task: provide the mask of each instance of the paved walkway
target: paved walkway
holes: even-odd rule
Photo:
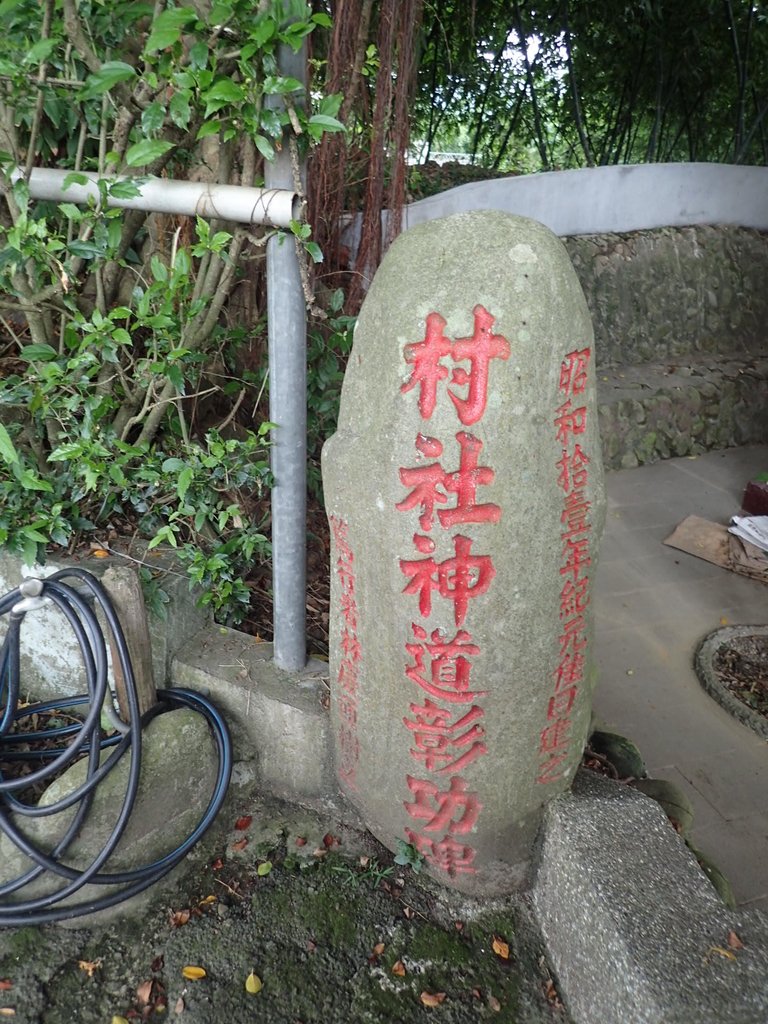
[[[709,453],[607,474],[608,511],[596,589],[597,654],[600,673],[594,711],[602,723],[635,741],[644,757],[650,775],[677,783],[689,796],[696,812],[691,838],[728,876],[738,903],[768,909],[768,743],[734,719],[701,689],[692,665],[695,648],[704,636],[723,625],[768,623],[768,587],[661,544],[679,522],[689,514],[724,523],[739,510],[744,484],[755,474],[768,471],[768,445]]]

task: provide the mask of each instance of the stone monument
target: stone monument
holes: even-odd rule
[[[331,709],[339,783],[374,835],[393,851],[401,840],[413,845],[434,877],[469,893],[502,893],[524,884],[544,805],[567,788],[579,763],[588,728],[593,684],[591,589],[605,508],[595,398],[593,334],[585,300],[564,247],[548,229],[533,221],[488,210],[442,218],[413,228],[396,239],[376,274],[358,321],[343,387],[338,430],[323,448],[323,481],[332,537],[331,592]]]

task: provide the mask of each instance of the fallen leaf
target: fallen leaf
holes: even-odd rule
[[[102,548],[96,548],[91,551],[91,555],[96,558],[100,558],[101,559],[109,557],[109,551]]]
[[[149,1004],[152,994],[153,978],[142,983],[137,987],[136,994],[138,1002],[143,1006]]]
[[[488,1005],[491,1010],[495,1012],[501,1012],[501,1004],[499,1000],[491,994],[488,998]]]
[[[464,922],[459,920],[455,920],[457,921],[454,921],[454,927],[456,931],[462,931],[464,927]]]
[[[13,982],[9,979],[0,979],[0,991],[5,991],[10,990],[13,986]]]
[[[719,946],[712,946],[708,951],[708,955],[713,953],[732,961],[736,960],[735,954],[729,950]]]
[[[446,999],[446,993],[442,992],[435,993],[431,993],[427,991],[423,991],[420,996],[420,1000],[425,1007],[437,1007]]]
[[[240,831],[244,831],[249,828],[253,820],[251,815],[244,815],[237,819],[235,823],[235,830]]]
[[[110,1024],[129,1024],[126,1018],[118,1015],[114,1015],[111,1019]]]
[[[205,977],[207,973],[204,968],[197,966],[190,965],[182,968],[181,972],[184,978],[188,980],[199,980]]]
[[[82,960],[78,960],[78,968],[89,976],[87,977],[93,977],[95,971],[101,967],[102,963],[102,958],[98,958],[94,961]]]
[[[378,942],[373,948],[373,954],[377,956],[381,956],[386,948],[384,942]]]
[[[309,939],[306,943],[305,947],[307,952],[311,953],[315,952],[317,948],[317,944],[315,940]]]
[[[545,994],[548,1001],[555,1008],[563,1007],[553,980],[551,978],[547,980],[545,988]]]
[[[11,1007],[2,1007],[0,1010],[0,1016],[10,1017],[15,1016],[16,1010]]]
[[[164,956],[161,954],[154,958],[151,964],[150,970],[154,973],[159,973],[163,971],[164,965]]]
[[[205,897],[199,901],[199,906],[209,906],[217,901],[217,897],[213,894],[212,894]]]
[[[409,906],[405,906],[403,909],[403,914],[406,919],[412,919],[415,915],[415,911]]]
[[[510,954],[509,945],[501,938],[497,936],[493,937],[492,947],[493,951],[502,959],[509,959]]]
[[[404,964],[401,960],[397,960],[393,965],[391,969],[392,974],[399,977],[404,977],[407,972]]]
[[[176,928],[181,927],[189,922],[190,918],[190,909],[185,909],[179,911],[171,912],[170,921],[171,928]]]
[[[211,867],[213,871],[217,871],[221,870],[223,866],[223,862],[221,858],[217,858],[212,862]]]
[[[263,983],[259,977],[253,972],[251,972],[246,979],[245,986],[246,991],[251,994],[257,994],[263,989]]]
[[[257,870],[257,875],[261,877],[268,875],[271,871],[273,866],[271,861],[266,861],[258,865]]]
[[[306,845],[308,839],[300,836],[295,839],[295,845],[298,847],[302,847]]]
[[[243,837],[232,844],[232,849],[236,852],[240,852],[245,849],[249,841],[247,837]]]
[[[184,1012],[185,1007],[184,998],[180,996],[177,1000],[174,1008],[174,1012],[178,1015]]]
[[[736,933],[733,930],[729,931],[727,941],[730,948],[735,950],[744,948],[744,944]]]
[[[364,869],[368,868],[370,861],[370,857],[365,855],[359,857],[359,863],[360,867]]]
[[[335,836],[330,833],[326,833],[323,838],[322,842],[326,849],[334,849],[341,845],[341,839]]]
[[[313,856],[319,859],[324,858],[327,854],[328,850],[322,847],[317,847],[313,852]]]

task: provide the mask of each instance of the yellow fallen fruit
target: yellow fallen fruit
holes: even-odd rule
[[[251,972],[246,979],[245,986],[246,991],[251,994],[257,994],[263,989],[263,983],[259,977],[253,972]]]
[[[190,980],[199,980],[205,977],[207,972],[204,968],[196,966],[186,966],[182,968],[182,974],[185,979]]]

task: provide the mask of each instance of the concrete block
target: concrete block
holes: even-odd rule
[[[327,710],[323,705],[325,690],[322,680],[329,668],[324,662],[311,662],[304,672],[296,674],[281,671],[272,663],[272,645],[256,641],[252,636],[222,627],[212,627],[202,631],[175,656],[171,673],[173,686],[191,688],[209,697],[223,713],[232,731],[236,760],[254,762],[258,778],[265,789],[277,796],[304,803],[328,805],[336,801],[337,791],[330,768],[330,736]]]
[[[27,614],[21,630],[21,669],[22,695],[26,698],[49,699],[59,696],[72,696],[87,692],[80,652],[70,625],[64,617],[50,602],[45,607]],[[172,660],[176,653],[193,636],[212,621],[210,612],[197,606],[195,593],[190,591],[188,578],[176,570],[168,556],[150,552],[147,557],[149,566],[160,574],[159,583],[168,598],[165,618],[149,615],[153,670],[156,686],[166,686]],[[86,570],[98,578],[118,560],[117,556],[104,559],[89,558],[75,560],[51,559],[44,565],[24,566],[22,558],[0,548],[0,595],[10,592],[26,578],[33,577],[45,578],[60,570],[73,567]],[[0,618],[0,643],[5,634],[8,621]],[[126,564],[121,558],[118,564]]]
[[[763,1024],[768,1017],[768,919],[757,912],[728,911],[656,803],[629,788],[583,772],[578,775],[572,794],[549,806],[533,892],[533,902],[563,998],[575,1024],[737,1024]],[[730,948],[728,939],[734,931],[744,948]]]

